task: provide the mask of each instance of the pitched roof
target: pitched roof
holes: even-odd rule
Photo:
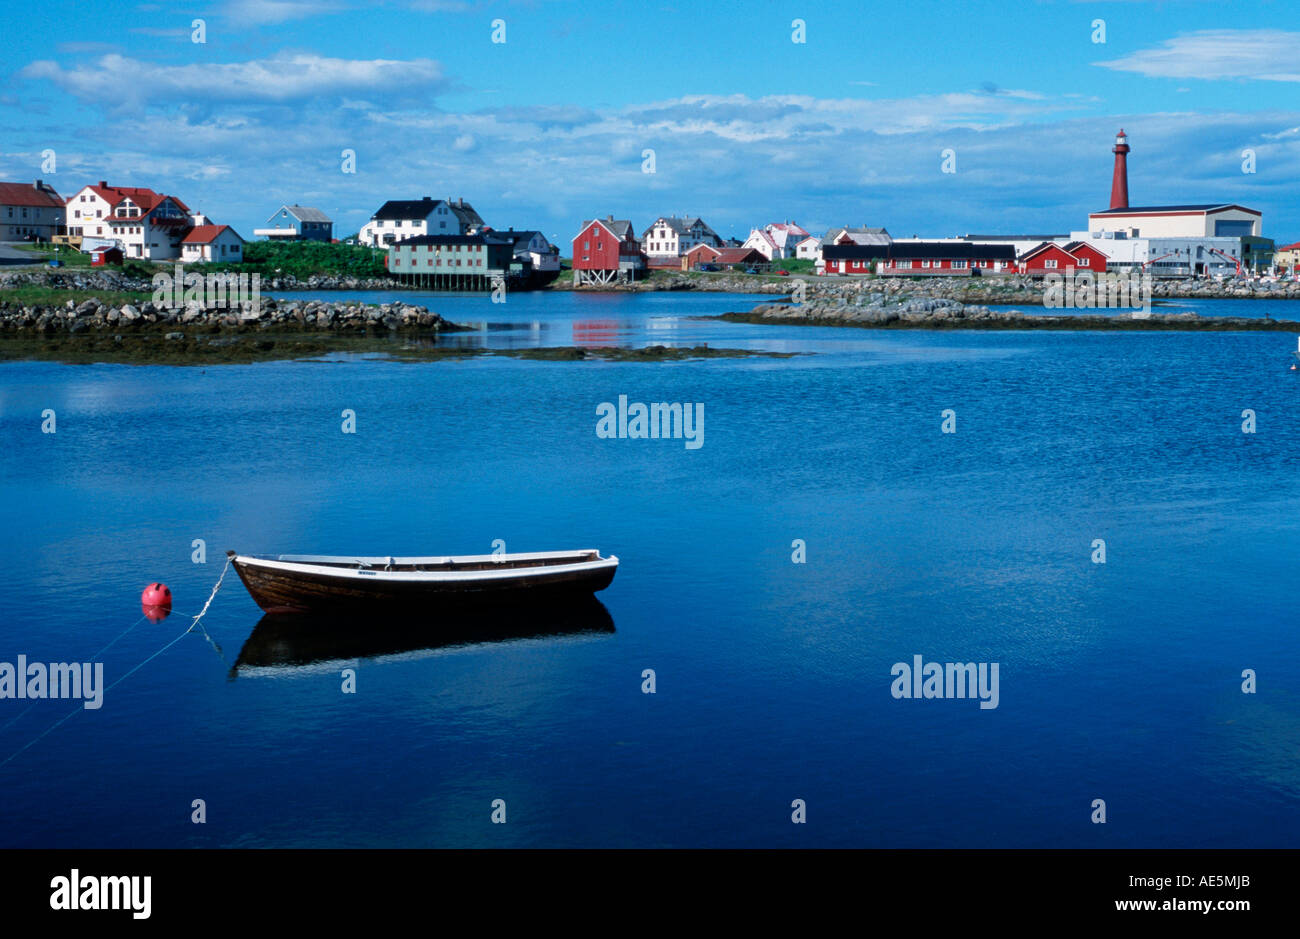
[[[701,227],[707,232],[717,237],[715,232],[699,217],[681,217],[670,216],[661,217],[651,224],[642,235],[643,238],[648,236],[655,226],[661,222],[679,235],[697,226]]]
[[[243,242],[242,238],[227,225],[205,224],[193,228],[182,240],[181,244],[210,244],[223,232],[229,230],[233,236]]]
[[[617,220],[608,216],[602,219],[589,219],[583,221],[581,228],[584,232],[592,223],[599,223],[621,240],[630,240],[635,238],[634,230],[630,220]]]
[[[1070,249],[1052,241],[1042,241],[1019,256],[1019,260],[1024,260],[1037,255],[1053,248],[1060,250],[1067,254],[1071,254]]]
[[[446,204],[442,200],[436,200],[426,196],[418,200],[390,200],[386,202],[378,209],[371,219],[382,220],[426,219],[438,205]]]
[[[408,245],[513,245],[513,241],[494,232],[489,234],[441,235],[421,235],[408,238],[395,243],[393,247]]]
[[[893,240],[885,228],[851,227],[841,227],[829,230],[822,240],[823,244],[831,243],[843,237],[848,237],[852,243],[860,245],[867,245],[888,244]]]
[[[808,232],[794,222],[770,223],[762,229],[769,235],[773,243],[782,247],[790,241],[797,241],[808,236]]]
[[[62,208],[65,202],[52,188],[39,181],[34,183],[10,183],[0,182],[0,204],[17,206],[50,207]]]
[[[483,226],[484,222],[480,215],[475,211],[471,205],[461,198],[454,202],[448,200],[447,205],[457,217],[461,225],[466,228]]]
[[[274,218],[281,211],[286,211],[300,221],[307,222],[316,222],[331,223],[332,219],[320,210],[312,207],[284,204],[268,221]]]
[[[766,258],[755,249],[740,247],[725,247],[718,250],[718,261],[724,263],[737,263],[752,260],[758,260],[766,262]]]
[[[146,215],[164,201],[170,198],[182,211],[188,213],[189,209],[179,198],[160,193],[146,187],[129,187],[109,186],[101,182],[99,185],[92,185],[82,188],[88,188],[110,205],[110,209],[115,209],[119,204],[128,199],[141,208],[142,215]],[[70,203],[73,197],[66,200]]]
[[[1217,210],[1234,209],[1257,215],[1262,215],[1259,211],[1234,204],[1186,204],[1184,205],[1154,206],[1134,206],[1119,208],[1114,208],[1091,213],[1090,216],[1140,214],[1155,214],[1175,212],[1208,212]]]
[[[1300,250],[1300,240],[1294,243],[1281,246],[1276,248],[1275,251],[1279,251]]]
[[[490,229],[485,233],[513,243],[516,252],[526,251],[530,242],[537,236],[541,236],[543,241],[547,241],[543,233],[537,230],[511,230],[502,231]]]

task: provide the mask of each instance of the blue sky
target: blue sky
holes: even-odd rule
[[[1282,242],[1300,239],[1300,37],[1294,4],[1202,2],[795,2],[626,3],[619,0],[285,0],[196,4],[44,2],[7,6],[0,22],[7,71],[0,95],[0,180],[44,178],[66,195],[97,179],[164,190],[249,236],[282,201],[316,205],[335,217],[338,234],[353,233],[386,198],[466,197],[494,227],[537,227],[567,243],[584,217],[613,213],[642,229],[661,213],[700,214],[722,234],[743,237],[752,226],[792,218],[817,234],[836,224],[885,225],[895,236],[998,232],[1064,233],[1084,227],[1088,211],[1107,207],[1114,133],[1122,125],[1131,137],[1130,193],[1133,204],[1233,201],[1263,210],[1265,234]],[[356,173],[341,172],[343,149],[356,151]],[[190,41],[195,17],[205,20],[206,43]],[[42,172],[42,151],[55,150],[57,172]],[[946,148],[956,152],[956,173],[940,172]],[[1245,149],[1254,150],[1256,173],[1241,172]],[[505,21],[505,43],[493,43],[493,20]],[[794,19],[805,22],[805,43],[792,42]],[[641,171],[646,148],[655,151],[655,173]]]

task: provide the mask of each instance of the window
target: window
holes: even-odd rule
[[[898,262],[896,266],[901,269],[912,269],[912,260],[903,260]]]
[[[1090,267],[1090,258],[1086,257],[1081,257],[1077,260],[1080,267]]]
[[[930,260],[921,260],[921,267],[924,269],[930,267]]]
[[[1058,266],[1058,261],[1055,259],[1049,259],[1044,261],[1044,269],[1056,269]]]
[[[964,260],[953,260],[950,266],[954,269],[964,269],[968,267],[968,262]],[[936,262],[935,267],[940,266],[940,262]]]

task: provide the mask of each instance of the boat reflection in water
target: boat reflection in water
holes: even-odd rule
[[[435,655],[451,649],[481,644],[613,634],[616,630],[609,611],[594,595],[542,603],[431,611],[425,619],[415,614],[388,616],[381,611],[338,614],[264,614],[244,644],[228,676],[283,673],[286,669],[325,668],[331,663],[397,657],[405,660]]]

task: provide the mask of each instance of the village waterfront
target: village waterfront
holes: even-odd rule
[[[369,846],[1286,847],[1300,835],[1293,696],[1300,669],[1288,655],[1300,541],[1293,334],[1263,331],[883,330],[720,320],[767,298],[723,293],[519,293],[496,305],[487,295],[285,293],[281,299],[420,304],[464,328],[437,341],[480,349],[725,348],[757,353],[729,358],[532,360],[494,353],[426,361],[363,353],[221,365],[165,366],[26,360],[0,362],[0,470],[6,478],[1,556],[12,581],[0,597],[0,661],[100,657],[108,687],[95,711],[68,701],[6,701],[0,716],[1,840],[8,847]],[[565,623],[521,611],[487,641],[439,641],[440,617],[296,633],[266,619],[230,574],[202,624],[136,673],[129,672],[183,632],[219,577],[225,552],[487,553],[498,538],[512,551],[592,546],[622,559],[615,583]],[[598,436],[598,407],[621,399],[703,405],[703,443]],[[896,698],[894,667],[923,661],[999,664],[997,707],[976,700]],[[1173,307],[1209,315],[1300,320],[1296,301],[1186,300]],[[177,611],[162,623],[138,622],[140,586],[156,579],[171,585]],[[1247,669],[1283,698],[1242,693]],[[793,801],[806,803],[807,824],[790,824]],[[1108,824],[1092,823],[1095,799],[1106,801]],[[491,823],[496,799],[507,804],[508,824]],[[205,800],[207,823],[192,823],[194,799]],[[42,433],[43,411],[57,415],[56,432]]]

